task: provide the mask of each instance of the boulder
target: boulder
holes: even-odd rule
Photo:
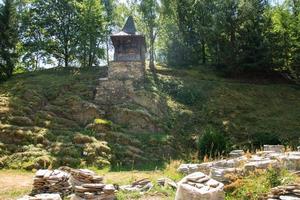
[[[300,152],[300,146],[297,147],[298,152]]]
[[[200,172],[196,172],[194,173],[189,175],[182,179],[178,184],[178,188],[176,194],[175,200],[224,200],[225,198],[225,194],[223,190],[224,186],[223,184],[215,180]]]

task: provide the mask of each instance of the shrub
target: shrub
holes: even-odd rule
[[[253,136],[252,142],[253,141],[254,148],[258,148],[262,147],[262,146],[267,144],[270,145],[276,145],[281,144],[280,140],[278,136],[279,135],[268,133],[255,133]]]
[[[278,186],[282,184],[282,174],[280,170],[272,169],[268,169],[266,175],[267,179],[269,184],[272,188]]]
[[[204,132],[204,134],[199,138],[198,142],[199,154],[201,158],[202,158],[207,155],[210,157],[216,157],[226,152],[226,137],[221,133],[217,131],[212,128],[207,128]]]

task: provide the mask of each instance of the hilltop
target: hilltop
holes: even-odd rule
[[[185,69],[181,69],[158,67],[158,80],[154,81],[148,72],[146,85],[140,94],[139,104],[130,104],[122,105],[122,116],[119,109],[109,112],[106,108],[94,102],[95,90],[99,78],[106,68],[57,68],[20,74],[5,82],[0,84],[0,108],[1,130],[0,139],[1,143],[0,162],[1,167],[31,169],[52,166],[70,165],[75,167],[84,166],[95,166],[101,168],[107,166],[117,169],[121,167],[151,169],[162,166],[171,159],[192,160],[197,151],[197,138],[202,135],[208,127],[213,127],[225,137],[228,150],[233,147],[256,149],[263,144],[281,143],[291,146],[298,145],[300,126],[300,91],[298,86],[280,82],[274,82],[269,80],[252,82],[245,80],[228,79],[219,75],[213,70],[206,67],[193,67]],[[130,121],[129,125],[124,125],[123,121]]]

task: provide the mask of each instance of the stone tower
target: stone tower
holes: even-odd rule
[[[143,86],[145,74],[145,58],[146,48],[145,37],[137,32],[136,29],[133,18],[129,16],[122,30],[115,34],[111,35],[111,39],[114,47],[114,60],[109,63],[108,70],[108,76],[99,79],[99,85],[98,85],[95,99],[99,104],[112,105],[124,103],[126,101],[130,101],[133,95],[136,88],[144,87]]]

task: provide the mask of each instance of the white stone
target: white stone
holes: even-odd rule
[[[222,183],[218,183],[218,182],[210,178],[204,174],[200,172],[196,172],[194,173],[189,175],[182,179],[178,184],[178,188],[176,194],[175,200],[224,200],[225,198],[225,194],[223,190],[224,186]],[[199,181],[203,181],[203,177],[207,177],[208,179],[207,181],[199,183],[201,182]],[[203,184],[204,185],[199,188],[195,187],[199,184]],[[190,180],[194,180],[196,182],[191,182],[194,185],[190,185]]]
[[[234,158],[239,157],[244,155],[246,153],[242,150],[234,150],[230,152],[229,155],[229,156]]]
[[[300,155],[296,155],[290,154],[292,155],[288,155],[282,159],[282,160],[284,167],[285,167],[289,170],[295,171],[299,171],[300,169]]]
[[[236,168],[220,168],[212,167],[211,170],[210,177],[216,180],[217,181],[224,183],[230,183],[231,181],[229,176],[232,175],[238,175],[242,174],[242,169]]]
[[[278,153],[283,152],[285,151],[285,147],[282,145],[264,145],[264,151],[269,151],[280,152]]]
[[[177,170],[179,172],[185,174],[190,174],[198,171],[199,169],[200,164],[181,164]]]
[[[280,196],[280,198],[279,196],[280,200],[300,200],[300,198],[299,197],[291,196]]]
[[[249,172],[253,171],[257,169],[267,169],[271,167],[272,168],[279,168],[280,166],[280,165],[279,161],[275,160],[265,159],[266,160],[255,161],[251,161],[245,164],[244,166],[245,172]]]
[[[25,196],[17,200],[62,200],[59,194],[53,194],[45,193],[43,194],[38,194],[34,196]]]

